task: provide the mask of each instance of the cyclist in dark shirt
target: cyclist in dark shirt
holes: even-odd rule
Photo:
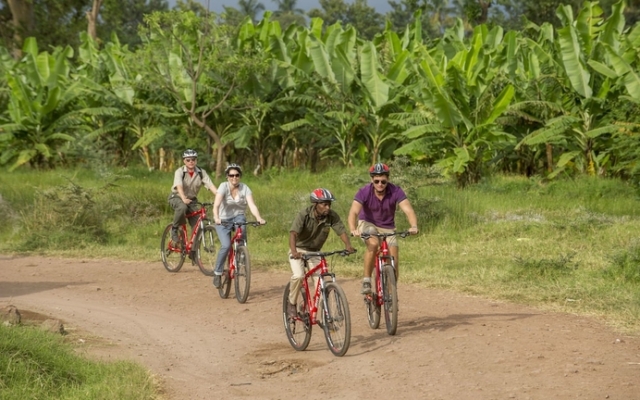
[[[296,316],[296,302],[299,291],[302,285],[302,280],[305,274],[304,264],[300,256],[306,252],[320,252],[332,228],[345,244],[345,249],[350,252],[354,251],[345,227],[337,213],[330,208],[335,198],[329,190],[322,188],[317,188],[310,195],[311,205],[300,211],[294,220],[290,229],[289,244],[289,260],[293,274],[291,278],[288,311],[290,316]],[[308,262],[310,266],[315,266],[320,262],[320,258],[311,258]]]

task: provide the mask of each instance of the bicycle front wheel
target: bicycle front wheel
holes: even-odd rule
[[[312,329],[306,298],[304,294],[304,288],[301,289],[299,295],[298,293],[296,304],[298,312],[296,317],[290,317],[288,314],[288,307],[290,288],[290,283],[288,283],[285,288],[283,295],[283,307],[282,309],[284,326],[288,341],[295,350],[302,351],[306,349],[310,342]]]
[[[364,296],[365,309],[366,309],[369,326],[373,329],[378,329],[381,317],[381,307],[378,301],[377,292],[377,279],[372,277],[372,286],[373,292],[370,294]]]
[[[323,312],[322,318],[324,319],[323,326],[325,336],[328,347],[335,356],[343,356],[349,348],[351,335],[351,328],[350,313],[346,296],[342,288],[334,282],[329,282],[325,288],[325,296],[327,305],[327,309]]]
[[[382,282],[383,290],[384,310],[386,327],[388,335],[395,335],[397,329],[398,309],[397,289],[394,268],[389,264],[384,264],[382,271]]]
[[[160,247],[162,261],[166,270],[170,272],[177,272],[180,270],[184,263],[186,255],[183,251],[181,243],[174,243],[171,239],[171,234],[172,224],[169,224],[165,229],[162,236]]]
[[[199,236],[196,255],[196,262],[201,272],[207,276],[213,276],[216,259],[216,255],[215,241],[217,238],[217,234],[213,225],[205,225]]]
[[[230,292],[231,284],[231,280],[228,266],[228,262],[226,268],[225,268],[223,273],[221,277],[221,285],[218,289],[219,296],[224,299],[228,298]]]
[[[246,246],[239,246],[235,255],[235,261],[236,265],[235,274],[234,285],[236,298],[239,303],[245,303],[249,294],[251,278],[251,269],[249,253]]]

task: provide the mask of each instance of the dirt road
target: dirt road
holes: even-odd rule
[[[351,346],[345,357],[338,358],[330,354],[320,330],[315,330],[308,350],[296,353],[287,342],[281,320],[282,289],[289,277],[288,271],[269,273],[254,271],[250,297],[246,304],[239,304],[233,297],[221,299],[208,278],[188,264],[177,275],[166,272],[160,263],[0,256],[0,307],[8,304],[57,318],[87,347],[87,352],[108,359],[131,359],[148,367],[161,380],[168,399],[287,399],[293,397],[320,399],[640,399],[640,338],[621,335],[592,319],[563,314],[550,314],[524,307],[399,283],[400,310],[397,336],[390,337],[383,328],[374,331],[368,327],[357,280],[339,280],[349,299],[353,326]]]

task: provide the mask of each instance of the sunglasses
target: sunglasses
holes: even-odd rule
[[[187,162],[195,162],[198,160],[194,158],[185,158],[184,161]]]
[[[374,184],[381,184],[385,185],[389,182],[387,180],[383,180],[375,179],[373,180]]]
[[[240,174],[228,174],[227,176],[231,178],[235,178],[240,177]]]

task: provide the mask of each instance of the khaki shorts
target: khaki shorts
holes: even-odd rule
[[[373,224],[363,220],[358,220],[357,230],[361,233],[394,233],[396,229],[386,228],[382,228],[378,227]],[[396,236],[387,237],[387,242],[389,246],[398,247]]]

